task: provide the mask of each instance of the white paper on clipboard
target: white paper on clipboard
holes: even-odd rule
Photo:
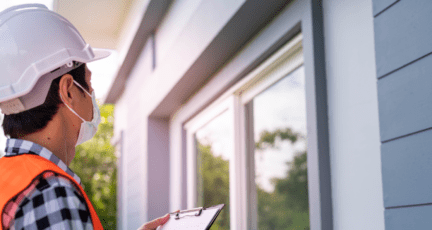
[[[199,208],[197,209],[180,211],[179,213],[172,213],[168,222],[161,226],[156,229],[159,230],[202,230],[210,229],[211,225],[212,225],[224,206],[224,204],[218,205],[206,208]]]

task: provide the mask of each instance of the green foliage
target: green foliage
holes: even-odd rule
[[[310,230],[309,221],[308,187],[307,172],[307,151],[302,152],[297,153],[292,162],[286,162],[289,168],[284,178],[274,178],[272,181],[275,187],[274,191],[270,193],[264,190],[257,185],[259,229],[297,229]],[[293,132],[289,127],[283,130],[279,129],[272,132],[266,131],[262,132],[259,140],[256,144],[258,151],[268,148],[277,148],[276,140],[287,140],[294,144],[299,139],[300,135]]]
[[[285,178],[280,178],[274,179],[275,188],[277,192],[281,194],[285,193],[290,199],[285,200],[286,206],[291,208],[300,212],[308,212],[308,196],[307,163],[307,152],[303,152],[296,156],[295,156],[292,163],[290,162],[287,163],[290,168]]]
[[[224,159],[220,156],[214,156],[211,145],[204,145],[198,142],[199,163],[198,161],[199,169],[199,174],[201,177],[199,180],[199,202],[204,207],[208,207],[223,203],[225,206],[212,226],[212,229],[230,229],[229,194],[229,161]]]
[[[300,136],[300,134],[294,133],[290,128],[286,128],[284,129],[278,129],[272,132],[265,130],[260,133],[260,138],[255,144],[255,146],[257,150],[261,150],[267,148],[276,148],[279,141],[289,140],[291,143],[295,143],[298,139]]]
[[[283,178],[275,178],[273,182],[275,186],[275,190],[270,193],[257,186],[259,224],[259,229],[302,229],[309,230],[308,194],[307,183],[306,152],[302,152],[302,153],[294,157],[293,163],[290,169],[287,173],[287,176]]]
[[[308,186],[307,175],[307,154],[305,151],[297,153],[292,162],[287,162],[289,167],[284,178],[274,178],[272,181],[275,187],[274,192],[268,192],[257,185],[258,207],[258,225],[259,229],[270,230],[274,229],[305,230],[309,230]],[[222,203],[227,205],[216,220],[211,229],[230,229],[229,220],[230,216],[229,209],[229,161],[225,160],[220,156],[214,156],[211,145],[204,145],[198,142],[198,150],[199,156],[198,160],[199,170],[199,203],[205,207],[211,206]],[[301,137],[299,133],[295,133],[289,128],[284,129],[278,129],[272,132],[266,131],[261,133],[259,141],[256,143],[257,151],[262,151],[268,148],[277,148],[280,141],[289,141],[294,144]]]
[[[103,225],[104,229],[116,229],[116,191],[117,177],[116,158],[113,146],[111,146],[110,141],[113,134],[113,120],[114,105],[100,105],[101,117],[101,123],[95,136],[90,140],[76,147],[76,156],[69,167],[81,178],[85,191],[92,203]]]

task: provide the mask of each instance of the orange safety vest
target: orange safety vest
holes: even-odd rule
[[[54,172],[67,178],[75,184],[83,195],[85,199],[90,212],[92,223],[95,230],[103,229],[102,225],[91,203],[83,189],[73,178],[52,162],[40,156],[32,154],[17,155],[19,156],[3,157],[0,160],[0,228],[2,228],[2,214],[7,203],[14,197],[26,189],[36,177],[46,172]]]

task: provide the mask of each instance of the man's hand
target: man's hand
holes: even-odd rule
[[[158,218],[150,222],[146,223],[138,229],[141,230],[154,230],[159,226],[164,224],[169,220],[170,216],[170,214],[166,214],[165,216]]]

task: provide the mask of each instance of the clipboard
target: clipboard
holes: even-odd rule
[[[170,213],[170,218],[168,222],[163,225],[158,227],[157,230],[181,230],[185,229],[190,230],[208,230],[213,224],[225,205],[223,204],[218,205],[206,208],[197,208],[189,210],[183,210],[178,212]]]

